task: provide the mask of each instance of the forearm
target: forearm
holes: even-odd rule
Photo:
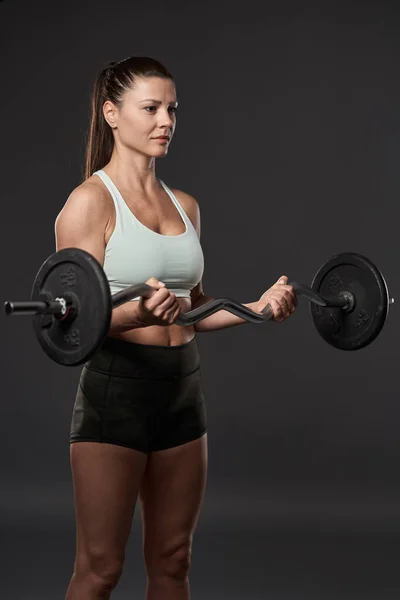
[[[115,335],[130,330],[145,327],[146,325],[139,320],[137,313],[138,301],[130,301],[132,302],[127,302],[113,309],[112,312],[111,322],[109,330],[109,335]]]
[[[226,310],[219,310],[219,311],[196,323],[194,326],[196,332],[205,332],[214,331],[248,323],[246,320],[239,317]],[[214,299],[212,297],[202,296],[199,300],[192,305],[192,309],[199,307]],[[251,302],[253,303],[242,304],[255,312],[258,312],[258,302]]]

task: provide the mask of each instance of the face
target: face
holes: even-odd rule
[[[134,88],[124,93],[122,106],[118,109],[115,105],[108,101],[104,105],[103,109],[106,120],[112,127],[117,140],[125,146],[149,157],[161,157],[166,155],[175,130],[177,102],[175,84],[170,80],[157,77],[150,78],[137,78]]]

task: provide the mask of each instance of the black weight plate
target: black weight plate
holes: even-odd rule
[[[39,342],[48,356],[59,364],[70,366],[75,366],[83,363],[89,359],[104,340],[110,325],[112,307],[110,289],[104,272],[98,261],[90,254],[83,250],[75,248],[65,248],[53,254],[43,263],[34,281],[31,297],[34,301],[42,299],[44,295],[54,299],[70,294],[76,299],[77,307],[76,315],[71,319],[61,320],[52,315],[34,315],[33,320],[33,326]]]
[[[322,307],[310,302],[310,310],[316,328],[325,341],[337,348],[343,350],[357,350],[366,346],[375,340],[384,326],[387,317],[389,305],[389,297],[386,283],[378,268],[364,256],[354,253],[343,253],[335,256],[318,270],[311,285],[312,289],[325,298],[335,298],[343,291],[349,291],[354,295],[355,303],[353,310],[348,313],[340,308]]]

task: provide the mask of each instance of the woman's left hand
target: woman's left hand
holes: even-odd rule
[[[263,294],[256,304],[256,312],[261,312],[268,303],[273,311],[273,320],[277,322],[282,322],[288,318],[295,311],[297,304],[297,300],[295,292],[292,286],[288,285],[288,278],[285,276],[281,276],[277,282]]]

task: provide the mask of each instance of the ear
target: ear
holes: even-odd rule
[[[103,108],[103,114],[106,121],[110,126],[112,129],[116,128],[116,123],[117,111],[115,105],[110,101],[108,100],[104,103]]]

